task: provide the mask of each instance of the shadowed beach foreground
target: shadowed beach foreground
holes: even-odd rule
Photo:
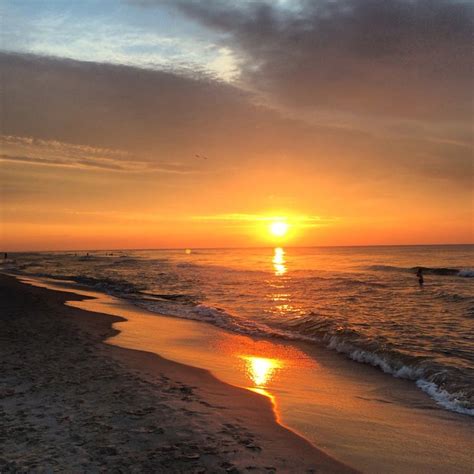
[[[0,472],[34,471],[197,472],[355,472],[317,449],[294,433],[277,424],[268,399],[222,383],[205,371],[178,364],[148,353],[109,346],[101,343],[115,332],[110,326],[121,319],[64,306],[65,300],[81,300],[84,296],[32,287],[18,282],[13,278],[0,275],[0,358],[1,364],[0,387]]]

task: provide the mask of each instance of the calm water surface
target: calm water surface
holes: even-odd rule
[[[129,300],[137,305],[152,311],[173,316],[204,321],[236,333],[290,340],[303,340],[323,345],[345,354],[355,361],[376,366],[388,374],[412,380],[444,408],[468,415],[474,414],[474,245],[447,246],[257,249],[115,251],[80,252],[14,253],[3,265],[4,269],[25,274],[75,281]],[[426,283],[420,288],[415,273],[421,265]],[[257,361],[256,371],[264,372],[266,361]]]

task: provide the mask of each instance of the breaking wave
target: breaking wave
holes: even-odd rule
[[[360,348],[337,337],[331,336],[328,347],[347,356],[355,361],[371,365],[395,377],[415,381],[417,386],[426,393],[439,405],[451,411],[470,416],[474,416],[474,387],[465,383],[465,377],[456,379],[451,372],[456,372],[456,368],[449,368],[430,363],[427,359],[411,357],[394,352],[392,354],[380,352],[373,352]]]

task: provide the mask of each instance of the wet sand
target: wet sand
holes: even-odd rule
[[[57,471],[80,472],[310,472],[356,472],[350,468],[330,457],[291,431],[278,424],[269,399],[221,382],[205,371],[170,361],[154,354],[107,345],[102,342],[116,333],[111,324],[124,320],[118,317],[90,312],[64,305],[65,301],[79,301],[87,298],[73,293],[59,292],[23,284],[8,276],[0,275],[0,472],[44,472]]]

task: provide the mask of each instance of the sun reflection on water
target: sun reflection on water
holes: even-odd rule
[[[272,261],[274,269],[275,275],[278,276],[284,275],[287,271],[284,248],[278,247],[274,249],[274,255]]]

